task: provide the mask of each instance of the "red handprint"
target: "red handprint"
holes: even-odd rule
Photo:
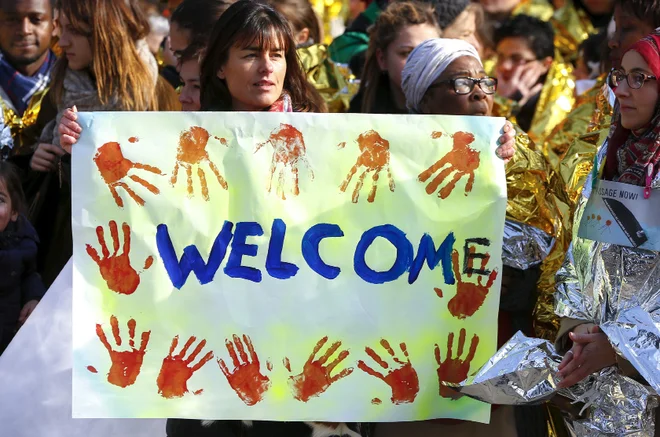
[[[457,290],[456,295],[448,302],[448,309],[453,316],[462,319],[473,316],[478,309],[482,306],[498,274],[497,269],[490,272],[486,285],[484,286],[482,282],[482,275],[478,276],[477,284],[465,282],[463,282],[459,265],[459,254],[455,249],[452,254],[452,258]],[[487,255],[482,260],[481,270],[484,270],[491,256]],[[474,248],[470,248],[470,254],[474,254]],[[441,295],[442,291],[438,289],[435,290]],[[467,277],[471,277],[470,273]]]
[[[420,182],[426,182],[434,173],[447,165],[427,186],[425,191],[429,194],[433,194],[444,180],[453,172],[455,172],[452,180],[440,190],[438,196],[442,199],[447,198],[454,189],[457,183],[462,177],[467,175],[468,179],[465,190],[466,197],[472,190],[475,178],[475,172],[478,168],[480,164],[480,153],[468,146],[475,141],[474,134],[463,132],[457,132],[452,136],[453,140],[453,149],[431,167],[420,174],[418,178]],[[440,132],[434,132],[431,138],[440,138],[443,134]]]
[[[129,344],[130,350],[126,351],[114,351],[108,341],[102,326],[99,324],[96,325],[96,332],[98,337],[109,353],[111,361],[111,367],[108,373],[108,382],[114,385],[124,388],[134,384],[140,372],[150,335],[151,331],[142,332],[140,348],[136,350],[134,341],[135,335],[136,323],[134,319],[130,319],[127,324],[129,331]],[[122,342],[119,331],[118,321],[115,316],[111,316],[110,320],[112,332],[114,338],[117,346],[121,346]]]
[[[204,170],[200,166],[202,162],[207,162],[210,168],[215,175],[220,185],[227,191],[228,185],[216,166],[210,159],[206,147],[211,136],[208,131],[200,127],[194,126],[180,134],[177,159],[171,180],[171,184],[175,185],[177,181],[179,167],[185,168],[187,175],[187,187],[189,196],[193,196],[192,167],[198,165],[197,171],[202,190],[202,195],[206,201],[209,201],[208,187]],[[226,146],[228,142],[223,138],[214,137],[222,144]]]
[[[270,388],[271,384],[270,379],[261,373],[259,358],[255,351],[251,340],[247,335],[243,335],[243,339],[236,335],[233,335],[233,343],[227,339],[226,346],[234,366],[233,372],[228,369],[223,359],[219,359],[218,363],[223,373],[227,379],[231,387],[245,404],[252,406],[261,401],[266,391]]]
[[[334,376],[330,375],[333,370],[343,361],[348,357],[349,351],[345,350],[341,351],[335,360],[326,366],[328,359],[342,346],[340,341],[334,342],[322,357],[314,361],[315,356],[328,341],[327,335],[317,343],[305,364],[302,373],[289,377],[289,384],[295,398],[303,402],[308,402],[312,397],[316,397],[324,392],[335,382],[349,375],[353,372],[353,368],[346,368]],[[288,358],[285,358],[284,363],[285,367],[291,372],[291,368]]]
[[[274,148],[267,187],[267,192],[271,192],[272,181],[278,165],[282,166],[279,173],[278,182],[278,192],[284,201],[286,198],[284,192],[284,168],[289,167],[294,179],[294,184],[292,188],[292,193],[297,196],[299,193],[299,163],[302,162],[306,165],[313,180],[314,175],[306,158],[306,149],[302,133],[294,127],[287,124],[281,123],[279,127],[272,132],[268,140],[257,145],[255,153],[266,144],[270,143]]]
[[[110,221],[109,226],[113,243],[114,252],[111,256],[105,241],[103,226],[98,226],[96,230],[98,241],[101,247],[103,258],[100,258],[97,250],[87,243],[86,247],[86,251],[99,267],[102,278],[106,281],[108,288],[116,293],[129,295],[135,292],[140,282],[140,274],[131,266],[129,257],[130,247],[130,228],[127,223],[123,223],[122,228],[124,236],[124,245],[122,254],[118,254],[120,245],[117,225],[115,221]],[[149,256],[145,261],[144,270],[150,268],[153,263],[153,257]]]
[[[352,202],[357,203],[364,180],[368,172],[373,172],[372,181],[372,185],[367,201],[372,203],[375,199],[377,188],[377,183],[381,170],[386,169],[389,182],[390,191],[394,192],[395,187],[390,168],[390,149],[389,142],[381,137],[379,133],[373,130],[370,130],[359,135],[357,141],[361,154],[341,185],[340,190],[345,192],[352,178],[361,166],[362,170],[352,196]],[[338,145],[340,149],[345,147],[345,142]]]
[[[141,169],[155,174],[162,175],[162,172],[158,168],[151,166],[133,162],[124,157],[119,143],[115,142],[109,142],[101,146],[93,158],[102,177],[108,186],[113,197],[116,203],[119,207],[123,207],[123,201],[117,191],[117,187],[122,187],[136,203],[143,206],[145,202],[122,180],[127,176],[132,180],[144,187],[154,194],[160,194],[159,189],[150,183],[139,177],[134,175],[128,176],[130,169]]]
[[[405,357],[405,361],[399,359],[387,340],[383,339],[379,343],[389,354],[398,367],[390,370],[390,366],[375,351],[369,347],[365,348],[366,353],[377,363],[384,369],[388,371],[386,376],[370,367],[362,360],[358,361],[358,367],[369,375],[374,376],[380,379],[390,386],[392,393],[391,400],[393,404],[413,403],[419,391],[419,381],[418,376],[410,361],[406,344],[401,342],[400,347]]]
[[[165,398],[181,397],[188,392],[187,381],[191,378],[193,374],[213,358],[213,353],[209,352],[196,364],[190,368],[189,365],[196,359],[206,344],[206,340],[202,340],[186,360],[184,358],[188,350],[197,339],[192,335],[178,355],[172,356],[178,344],[179,337],[175,336],[171,345],[168,356],[164,358],[160,372],[157,379],[158,392]],[[202,390],[194,391],[195,395],[201,394]]]
[[[449,333],[447,345],[447,354],[443,363],[439,346],[435,344],[435,356],[438,366],[437,373],[439,381],[439,392],[442,397],[449,398],[457,398],[458,393],[443,384],[443,382],[456,383],[462,382],[467,378],[471,362],[474,358],[479,342],[479,337],[475,334],[472,338],[469,353],[464,360],[459,359],[463,355],[466,338],[466,330],[462,328],[459,335],[458,352],[456,357],[452,359],[452,354],[454,338],[454,332]]]

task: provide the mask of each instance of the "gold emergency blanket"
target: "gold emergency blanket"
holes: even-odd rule
[[[511,13],[514,15],[526,15],[534,17],[544,21],[549,21],[555,12],[553,7],[547,0],[522,0]]]
[[[552,18],[551,22],[555,30],[555,46],[567,61],[572,62],[577,59],[579,45],[591,35],[596,32],[590,20],[584,11],[576,9],[572,1],[567,1],[564,7],[557,10]]]
[[[0,107],[1,108],[5,126],[10,128],[14,142],[14,148],[11,154],[13,155],[28,154],[32,153],[32,144],[25,144],[23,132],[28,128],[36,123],[38,115],[41,109],[42,101],[48,90],[47,88],[33,95],[27,108],[21,117],[12,109],[8,107],[4,101],[0,98]]]
[[[328,111],[334,113],[345,112],[349,109],[350,101],[359,89],[359,83],[351,73],[348,68],[332,61],[328,54],[327,45],[316,44],[311,46],[297,49],[298,55],[307,76],[308,81],[313,84],[328,106]]]

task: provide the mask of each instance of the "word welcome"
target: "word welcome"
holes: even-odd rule
[[[425,263],[431,271],[441,264],[444,283],[448,285],[456,284],[452,264],[452,253],[456,239],[451,231],[437,248],[433,239],[427,232],[421,237],[416,251],[404,232],[391,224],[385,224],[366,230],[355,246],[353,261],[354,272],[366,283],[381,284],[394,281],[408,272],[408,283],[413,284],[417,279]],[[243,257],[253,257],[257,256],[259,245],[247,243],[247,238],[262,236],[264,232],[262,226],[255,222],[237,222],[235,228],[231,221],[225,221],[212,246],[207,261],[203,258],[195,244],[184,248],[181,257],[177,255],[166,224],[157,225],[156,241],[159,253],[173,286],[181,290],[190,273],[194,272],[199,282],[205,284],[212,282],[229,250],[229,254],[224,270],[225,275],[258,283],[262,281],[262,270],[243,265]],[[344,233],[338,224],[319,223],[309,228],[303,237],[300,246],[303,257],[309,268],[319,275],[331,281],[341,274],[340,267],[329,265],[323,260],[319,251],[320,244],[324,239],[344,237]],[[275,219],[272,224],[265,265],[265,269],[269,276],[283,281],[293,277],[299,272],[299,266],[281,259],[286,233],[286,223],[280,219]],[[385,238],[396,250],[396,258],[391,268],[385,271],[376,271],[368,265],[365,257],[367,251],[377,238]],[[483,238],[465,239],[463,273],[489,275],[489,270],[473,268],[474,259],[485,259],[488,254],[476,252],[476,245],[490,247],[490,240]]]

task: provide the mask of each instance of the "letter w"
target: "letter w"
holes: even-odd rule
[[[191,271],[193,271],[202,285],[212,281],[226,254],[227,248],[233,236],[233,223],[229,221],[225,221],[221,231],[216,238],[211,249],[207,264],[203,259],[195,245],[188,246],[183,250],[183,254],[179,260],[176,253],[166,224],[158,224],[156,238],[158,251],[172,283],[177,289],[181,289],[185,283]]]
[[[442,268],[445,284],[451,285],[455,283],[455,280],[452,269],[452,251],[455,241],[454,232],[450,232],[437,250],[432,237],[428,234],[424,234],[420,240],[418,251],[410,269],[408,281],[411,285],[417,280],[425,260],[432,271],[438,264],[442,263]]]

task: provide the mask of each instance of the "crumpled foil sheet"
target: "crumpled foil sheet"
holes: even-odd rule
[[[502,258],[504,265],[522,270],[538,265],[547,257],[554,244],[554,238],[538,228],[510,220],[505,220]]]
[[[658,404],[658,398],[643,385],[623,375],[614,367],[606,368],[568,389],[557,389],[556,385],[559,381],[556,372],[562,357],[557,353],[553,344],[546,340],[528,338],[519,332],[506,344],[472,377],[460,384],[448,384],[461,393],[475,399],[494,404],[509,405],[532,405],[548,401],[560,396],[581,405],[583,416],[568,424],[576,435],[582,437],[621,436],[654,437],[654,411]]]
[[[9,126],[4,125],[1,119],[0,122],[0,160],[4,160],[8,157],[10,152],[13,148],[13,139],[11,130]]]

